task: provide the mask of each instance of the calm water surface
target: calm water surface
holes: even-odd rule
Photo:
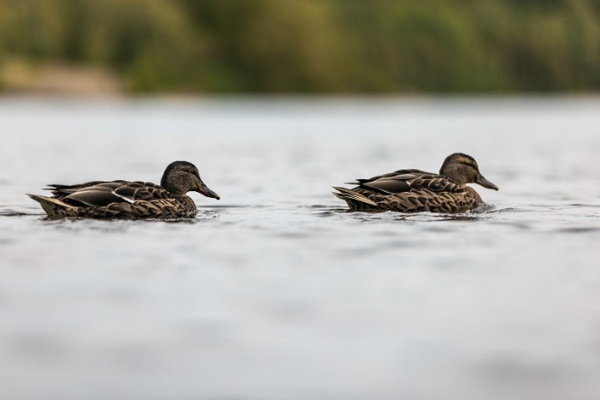
[[[375,100],[265,99],[78,102],[0,99],[0,398],[13,399],[600,399],[600,98],[528,99],[395,99]],[[48,221],[25,193],[40,193],[45,184],[117,179],[159,181],[166,164],[178,158],[196,163],[205,182],[223,198],[219,201],[192,194],[202,212],[189,222],[77,221]],[[490,208],[477,213],[450,215],[344,212],[345,205],[329,193],[333,185],[406,167],[437,171],[446,155],[458,151],[475,156],[484,175],[501,188],[496,192],[476,187]]]

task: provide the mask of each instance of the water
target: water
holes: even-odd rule
[[[1,146],[0,151],[0,397],[4,399],[482,399],[597,399],[600,395],[600,280],[598,269],[600,228],[600,98],[538,99],[240,99],[88,102],[0,99]],[[98,179],[137,179],[158,182],[166,164],[178,158],[195,162],[205,182],[223,198],[219,201],[192,194],[202,212],[190,222],[90,221],[48,221],[25,193],[40,193],[46,183],[74,183]],[[490,207],[482,212],[456,216],[347,213],[344,204],[330,194],[331,186],[401,168],[437,171],[445,156],[459,150],[477,158],[483,175],[501,188],[496,192],[476,187]]]

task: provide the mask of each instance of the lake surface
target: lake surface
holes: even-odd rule
[[[600,387],[600,97],[575,98],[353,99],[238,98],[234,99],[95,101],[0,99],[0,399],[238,399],[599,399]],[[45,184],[120,179],[159,181],[166,164],[178,159],[195,162],[205,183],[222,197],[221,202],[191,193],[201,212],[189,222],[93,221],[49,221],[26,193],[41,193]],[[345,212],[345,204],[330,194],[331,186],[407,167],[437,172],[445,156],[458,151],[475,156],[483,175],[501,188],[498,192],[475,187],[490,207],[483,212],[454,215]]]

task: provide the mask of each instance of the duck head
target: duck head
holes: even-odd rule
[[[160,185],[176,196],[181,196],[190,191],[195,191],[205,196],[217,199],[220,199],[219,195],[206,186],[200,177],[197,167],[191,163],[186,161],[175,161],[168,165],[164,172]]]
[[[478,165],[474,158],[462,153],[454,153],[446,158],[440,170],[440,175],[450,179],[460,185],[464,185],[468,183],[476,183],[486,188],[498,190],[497,186],[483,177],[478,168]]]

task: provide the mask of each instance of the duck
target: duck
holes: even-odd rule
[[[117,219],[169,219],[190,218],[196,216],[198,211],[195,202],[186,194],[191,191],[195,191],[207,197],[219,200],[219,195],[210,189],[201,179],[198,168],[192,163],[185,161],[174,161],[167,166],[163,174],[159,185],[150,182],[118,180],[110,181],[93,181],[74,185],[50,184],[46,189],[52,191],[52,196],[45,196],[33,194],[26,194],[32,199],[38,202],[50,219],[55,219],[71,217],[78,218]]]
[[[439,213],[462,213],[485,204],[479,194],[467,184],[475,183],[489,189],[498,190],[497,186],[488,180],[480,173],[478,165],[474,158],[463,153],[454,153],[446,157],[441,167],[439,174],[427,172],[416,169],[404,169],[366,179],[358,179],[350,184],[358,185],[351,189],[340,187],[333,187],[336,191],[334,195],[345,201],[352,211],[394,211],[406,213],[428,212]]]

